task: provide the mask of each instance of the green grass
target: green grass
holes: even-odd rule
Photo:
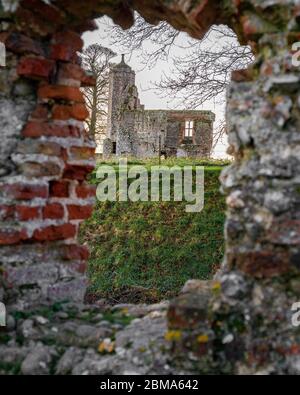
[[[223,231],[225,216],[225,203],[224,198],[219,191],[219,177],[223,162],[196,161],[180,159],[164,161],[163,165],[205,165],[205,206],[203,211],[199,213],[185,213],[186,202],[113,202],[97,203],[92,217],[81,226],[81,240],[89,245],[91,252],[89,267],[90,286],[89,293],[95,297],[104,297],[116,302],[153,302],[176,295],[187,280],[192,278],[209,279],[218,268],[221,262],[224,250],[224,242]],[[148,167],[158,162],[153,160],[144,162],[135,160],[129,164],[144,164]],[[97,182],[93,176],[91,182]]]
[[[221,159],[208,159],[186,158],[170,158],[161,161],[161,164],[167,166],[171,166],[175,165],[180,166],[187,166],[191,165],[194,166],[198,166],[215,167],[219,169],[222,167],[229,165],[232,161]],[[158,158],[153,158],[145,160],[134,158],[128,157],[128,164],[133,165],[142,165],[148,167],[155,165],[158,165]],[[98,159],[97,164],[106,164],[117,165],[120,161],[117,159],[106,160]]]

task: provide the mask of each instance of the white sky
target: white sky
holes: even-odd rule
[[[121,54],[125,52],[126,56],[125,59],[127,64],[129,64],[136,73],[136,82],[139,92],[139,96],[146,109],[171,109],[176,107],[176,109],[184,109],[181,107],[177,107],[176,102],[172,101],[167,98],[158,96],[160,95],[152,89],[152,83],[160,81],[163,73],[167,74],[171,71],[173,64],[170,62],[159,60],[153,68],[149,68],[144,65],[141,58],[138,53],[128,54],[128,52],[122,48],[111,45],[110,39],[106,38],[105,29],[106,26],[102,18],[97,21],[99,28],[99,30],[92,32],[85,33],[83,37],[86,46],[96,43],[112,49],[118,56],[112,59],[112,62],[119,63],[121,59]],[[216,103],[209,101],[197,108],[200,110],[212,110],[216,115],[215,127],[224,117],[224,104]],[[184,55],[187,51],[184,47],[187,43],[188,37],[185,33],[181,33],[179,37],[179,42],[180,46],[177,46],[172,49],[176,55]],[[222,158],[227,157],[226,150],[228,145],[224,138],[224,141],[218,144],[213,154],[213,157],[218,158]],[[147,50],[150,50],[154,48],[153,43],[146,41],[143,47]]]

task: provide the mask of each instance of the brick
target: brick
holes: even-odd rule
[[[69,46],[62,44],[53,44],[51,47],[51,55],[50,53],[51,58],[56,60],[70,62],[74,62],[76,58],[76,51],[70,46]]]
[[[49,33],[53,33],[56,29],[56,25],[52,23],[47,23],[46,17],[41,19],[41,16],[36,13],[36,10],[32,11],[24,8],[24,7],[19,6],[15,14],[14,15],[17,22],[22,31],[29,35],[33,35],[32,34],[44,37],[48,35]]]
[[[49,78],[51,74],[54,71],[55,67],[55,62],[53,61],[41,58],[24,57],[20,61],[18,65],[17,70],[18,75],[34,78]]]
[[[77,33],[70,31],[64,31],[58,33],[54,35],[53,40],[51,47],[50,56],[51,58],[56,60],[72,62],[77,58],[77,52],[82,50],[83,46],[83,41],[81,37]]]
[[[48,122],[50,123],[44,122],[28,122],[24,129],[23,128],[22,135],[25,137],[32,137],[51,136],[67,138],[68,137],[81,137],[81,129],[73,125],[61,125],[54,123]]]
[[[16,217],[21,221],[27,221],[32,220],[39,219],[40,215],[40,207],[23,206],[19,205],[20,206],[16,206]]]
[[[31,115],[31,119],[47,121],[49,117],[49,112],[48,107],[49,106],[40,104],[41,105],[37,105],[37,106],[34,111],[33,111]]]
[[[17,184],[11,184],[3,185],[1,188],[1,192],[3,191],[6,196],[12,199],[21,200],[31,200],[35,198],[47,198],[48,196],[48,188],[45,186],[25,184],[19,183],[15,183]]]
[[[33,239],[36,241],[48,241],[63,240],[76,237],[77,229],[75,225],[68,223],[65,224],[61,225],[54,226],[56,225],[49,226],[41,229],[36,230],[33,235]]]
[[[65,81],[74,80],[79,82],[79,86],[84,74],[84,72],[82,68],[78,65],[70,63],[63,63],[59,66],[58,77],[58,82],[63,85],[69,85],[64,83]]]
[[[73,160],[94,160],[95,158],[95,148],[88,147],[84,147],[72,146],[69,151],[70,153],[70,159]]]
[[[47,204],[43,209],[43,219],[63,219],[64,215],[64,208],[61,204],[57,203],[53,203],[51,204]]]
[[[11,205],[0,205],[0,220],[9,220],[14,219],[15,210],[15,206]]]
[[[253,74],[252,70],[246,69],[242,69],[240,70],[236,70],[232,71],[231,76],[231,80],[237,82],[248,82],[253,80]]]
[[[28,162],[22,163],[19,167],[23,174],[27,176],[28,177],[44,177],[59,176],[61,173],[61,167],[56,163],[49,161],[48,161],[40,163],[36,162]]]
[[[43,56],[44,54],[42,47],[39,42],[35,41],[27,36],[24,35],[16,32],[12,32],[14,33],[9,34],[5,41],[6,48],[10,51],[19,54],[32,54],[39,55]]]
[[[47,85],[40,87],[38,90],[38,97],[41,99],[52,99],[72,101],[81,103],[85,103],[85,101],[82,93],[79,88],[75,87],[66,86],[58,85]]]
[[[66,165],[63,175],[63,178],[68,179],[73,179],[81,181],[84,181],[89,174],[94,170],[94,166],[88,166],[70,165]]]
[[[27,139],[20,142],[19,143],[17,147],[17,153],[28,154],[41,154],[51,156],[57,156],[59,157],[63,155],[63,149],[59,144],[52,142],[43,142],[34,140],[34,141]]]
[[[19,243],[27,239],[28,237],[27,232],[23,229],[24,230],[6,229],[0,229],[0,245],[10,245]]]
[[[84,121],[89,116],[89,112],[84,104],[77,103],[73,105],[55,105],[53,108],[52,113],[53,119],[60,120],[77,119],[75,120]]]
[[[69,197],[69,182],[67,181],[51,181],[50,184],[50,197],[58,197],[65,198]]]
[[[84,261],[88,259],[90,254],[88,249],[86,246],[82,246],[74,244],[70,245],[68,245],[64,246],[63,253],[63,259],[73,261],[78,260],[82,260]]]
[[[78,185],[75,190],[78,198],[84,199],[88,198],[93,197],[96,195],[96,186],[94,185],[90,185],[86,183],[81,183],[83,184]]]
[[[85,87],[90,87],[95,86],[97,81],[96,82],[96,78],[92,75],[85,73],[82,78],[81,83],[82,81],[82,86]]]
[[[254,277],[263,278],[267,278],[272,277],[279,276],[287,272],[289,269],[290,258],[288,253],[275,251],[261,250],[263,251],[257,251],[241,253],[237,254],[232,257],[229,257],[228,261],[230,266],[236,264],[237,268]]]
[[[24,8],[28,8],[29,10],[33,10],[42,18],[47,20],[47,23],[51,22],[51,24],[56,24],[54,25],[63,24],[65,20],[65,14],[60,10],[52,4],[46,4],[46,2],[41,0],[27,0],[22,2],[22,6],[24,6]]]
[[[76,31],[79,32],[84,33],[88,31],[90,32],[93,31],[98,30],[98,26],[95,20],[85,20],[85,21],[80,24],[81,25],[76,26]]]
[[[58,74],[58,80],[67,80],[69,79],[81,81],[84,75],[84,71],[83,70],[79,65],[70,63],[61,63],[59,67]]]
[[[96,82],[96,78],[94,76],[83,69],[78,65],[70,63],[64,63],[59,67],[58,78],[58,83],[63,85],[74,86],[95,86]]]
[[[76,220],[85,219],[90,217],[93,211],[93,205],[87,205],[83,206],[79,205],[68,205],[67,207],[69,216],[69,220]]]

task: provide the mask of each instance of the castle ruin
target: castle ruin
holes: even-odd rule
[[[256,61],[246,69],[233,71],[227,93],[227,120],[230,149],[236,160],[222,172],[221,182],[227,205],[225,235],[226,249],[222,269],[215,281],[201,283],[192,290],[173,301],[168,311],[168,334],[172,349],[171,362],[203,374],[300,374],[300,328],[292,320],[300,295],[300,106],[299,100],[300,68],[293,65],[292,44],[299,42],[300,26],[299,0],[228,0],[224,1],[208,0],[132,0],[128,3],[121,0],[56,1],[28,0],[10,2],[0,0],[0,40],[6,47],[6,67],[0,68],[0,128],[2,133],[0,147],[1,166],[0,177],[1,218],[0,231],[0,299],[7,306],[8,324],[2,335],[0,349],[1,372],[9,367],[23,374],[61,374],[63,366],[65,373],[98,375],[117,372],[110,367],[111,359],[98,353],[99,333],[91,337],[92,329],[101,329],[94,322],[86,328],[92,306],[82,306],[86,288],[87,247],[79,244],[77,237],[80,223],[92,213],[95,188],[85,180],[95,167],[94,144],[86,135],[82,119],[85,104],[80,87],[96,84],[78,64],[78,53],[83,47],[82,32],[98,28],[94,19],[106,14],[123,28],[132,27],[136,11],[150,23],[155,24],[162,20],[200,40],[213,24],[227,24],[238,36],[240,44],[251,45]],[[143,374],[150,371],[140,366],[140,359],[131,357],[125,369]],[[62,301],[70,302],[70,314],[60,310],[60,316],[53,320],[54,308],[62,305]],[[126,343],[125,357],[132,340],[139,339],[141,331],[136,330]],[[164,373],[165,360],[157,359],[154,365],[160,373]],[[38,317],[47,305],[49,321]],[[117,353],[111,356],[117,363],[122,357]],[[146,322],[152,332],[155,319]]]
[[[189,111],[167,110],[146,110],[140,101],[138,90],[135,83],[135,72],[126,63],[122,54],[122,61],[118,64],[112,66],[110,72],[107,138],[103,142],[103,157],[118,156],[132,156],[140,158],[146,158],[155,157],[159,155],[183,157],[209,157],[211,153],[213,140],[213,123],[216,116],[210,111]]]

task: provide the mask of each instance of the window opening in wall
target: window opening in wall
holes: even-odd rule
[[[116,53],[108,58],[107,72],[100,75],[105,86],[105,108],[100,110],[106,122],[103,129],[104,150],[102,163],[118,167],[118,158],[127,159],[128,191],[134,192],[137,201],[122,202],[120,176],[116,172],[116,200],[108,205],[103,202],[97,204],[92,220],[81,227],[82,240],[90,246],[92,258],[89,265],[90,285],[87,298],[104,298],[116,303],[153,303],[176,295],[188,279],[205,279],[212,278],[224,256],[224,243],[223,232],[225,217],[224,197],[219,193],[219,179],[222,166],[216,168],[212,174],[209,162],[213,145],[218,144],[221,158],[226,158],[227,140],[225,129],[220,130],[219,134],[212,128],[216,115],[221,123],[224,115],[225,88],[230,80],[231,68],[244,69],[241,64],[251,51],[240,45],[233,32],[228,28],[211,28],[210,38],[198,41],[178,32],[166,23],[153,27],[137,14],[136,23],[131,29],[124,31],[107,18],[97,21],[102,39],[99,47],[99,31],[84,36],[85,46],[95,48],[102,55]],[[180,186],[173,168],[183,170],[185,166],[193,166],[193,193],[196,187],[195,166],[200,164],[203,158],[208,165],[204,172],[209,172],[209,182],[205,186],[206,195],[213,194],[216,211],[206,210],[194,216],[184,212],[185,201],[173,203],[175,188]],[[151,200],[151,167],[160,165],[172,169],[170,176],[170,203],[163,200],[162,176],[164,169],[160,173],[159,198],[153,204],[142,196],[142,174],[148,175],[148,196]],[[211,111],[212,105],[209,99],[222,94],[216,113]],[[172,44],[166,58],[165,43],[170,34],[179,44]],[[133,178],[136,165],[146,167]],[[120,50],[133,54],[120,60]],[[150,33],[152,40],[148,40],[144,34],[145,29]],[[194,228],[200,235],[196,243]],[[158,50],[162,57],[157,59],[154,55]],[[210,69],[220,80],[211,77]],[[133,50],[136,42],[139,49]],[[174,271],[174,265],[181,268]],[[153,53],[150,62],[149,52]],[[221,56],[222,62],[216,62]],[[237,56],[239,60],[232,63]]]
[[[185,121],[185,132],[184,134],[185,138],[192,138],[193,136],[194,125],[194,121],[190,120],[186,120],[188,121]]]

